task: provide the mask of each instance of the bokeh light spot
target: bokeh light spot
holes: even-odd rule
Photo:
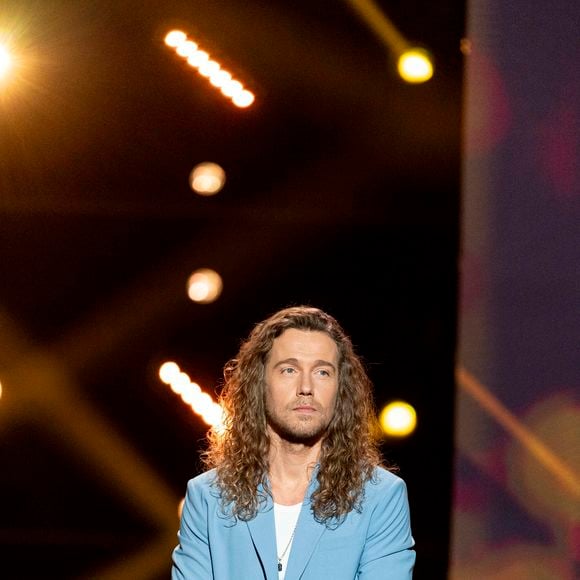
[[[387,435],[397,437],[404,437],[409,435],[414,431],[417,422],[416,411],[410,404],[402,401],[394,401],[384,407],[380,414],[379,420],[384,433]]]

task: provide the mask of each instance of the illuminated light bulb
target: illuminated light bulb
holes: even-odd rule
[[[397,437],[403,437],[408,435],[414,431],[417,421],[415,409],[410,405],[402,401],[395,401],[385,406],[381,412],[379,419],[382,428],[385,434]]]
[[[180,44],[176,49],[176,53],[180,56],[186,58],[190,57],[197,52],[198,47],[196,43],[188,40]]]
[[[406,51],[399,57],[397,66],[399,74],[403,80],[409,83],[422,83],[427,81],[433,76],[434,68],[428,53],[424,50],[419,48],[414,48]]]
[[[181,393],[175,393],[180,395],[183,401],[191,406],[196,399],[202,392],[200,386],[196,383],[190,382],[186,385],[185,385]]]
[[[210,196],[219,192],[224,187],[226,175],[222,167],[215,163],[211,162],[204,162],[195,166],[191,172],[189,178],[190,187],[198,194],[206,196]]]
[[[209,83],[216,87],[220,88],[232,80],[232,75],[228,72],[222,69],[214,73],[209,77]]]
[[[200,415],[206,414],[214,403],[209,394],[202,392],[191,402],[193,410]]]
[[[218,298],[222,291],[223,287],[223,283],[221,278],[218,273],[210,269],[199,269],[192,274],[188,279],[187,288],[188,295],[191,300],[195,302],[205,304],[213,302]]]
[[[164,41],[167,46],[174,48],[176,48],[182,44],[186,41],[187,37],[185,33],[179,30],[173,30],[166,34]]]
[[[191,381],[188,375],[184,372],[180,372],[175,376],[173,377],[170,386],[173,391],[177,394],[182,394],[189,386]]]
[[[227,82],[221,87],[221,91],[224,96],[231,98],[233,98],[244,90],[243,86],[240,82],[235,80],[230,80],[232,81]]]
[[[12,59],[10,54],[8,50],[5,46],[0,45],[0,79],[6,76],[12,67]]]
[[[198,71],[199,74],[204,77],[210,77],[216,73],[220,70],[220,66],[217,62],[212,60],[208,60],[208,61],[199,66]]]
[[[166,384],[170,384],[174,378],[178,376],[180,372],[180,368],[176,363],[171,361],[167,361],[160,366],[159,372],[159,376],[162,381]]]
[[[203,420],[209,425],[213,426],[217,426],[221,421],[222,423],[223,415],[222,409],[220,405],[216,403],[212,403],[211,407],[205,412],[201,414]]]
[[[254,102],[255,98],[251,92],[247,90],[243,90],[232,98],[232,102],[239,108],[244,108],[250,106]]]
[[[209,61],[209,55],[206,51],[197,50],[188,56],[187,63],[194,68],[198,68],[205,63]]]

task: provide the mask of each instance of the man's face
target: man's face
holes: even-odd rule
[[[301,442],[316,440],[322,437],[333,416],[338,388],[338,350],[334,341],[325,332],[287,329],[274,341],[265,369],[266,385],[266,411],[269,428],[288,441]]]

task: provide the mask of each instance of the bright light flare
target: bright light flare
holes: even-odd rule
[[[213,270],[203,268],[195,271],[189,278],[187,284],[187,292],[190,299],[195,302],[205,304],[214,302],[221,294],[223,287],[223,283],[220,275]]]
[[[243,90],[233,97],[232,101],[237,107],[241,108],[245,108],[249,106],[254,102],[255,98],[251,92],[247,90]]]
[[[404,437],[409,435],[414,431],[417,422],[416,411],[410,404],[402,401],[394,401],[384,407],[380,414],[379,420],[384,433],[387,435],[397,437]]]
[[[3,45],[0,45],[0,81],[6,77],[7,77],[13,65],[13,60],[11,55],[7,47]]]
[[[166,45],[172,48],[177,48],[187,40],[187,36],[183,31],[177,30],[173,30],[166,34],[164,41]]]
[[[405,82],[416,84],[425,82],[432,78],[434,71],[432,61],[427,51],[419,48],[413,48],[404,52],[399,58],[397,66],[399,74]]]
[[[191,172],[189,178],[189,183],[192,190],[201,195],[206,196],[210,196],[219,192],[223,187],[225,183],[226,175],[222,167],[215,163],[211,162],[204,162],[195,166]]]
[[[255,102],[255,97],[253,93],[246,89],[240,81],[233,79],[232,74],[223,68],[221,64],[212,58],[208,52],[199,49],[198,44],[187,37],[186,33],[179,30],[172,30],[166,34],[164,41],[167,46],[175,50],[176,54],[186,59],[188,64],[193,68],[214,87],[220,89],[222,95],[230,99],[237,108],[247,108]]]
[[[179,366],[172,361],[167,361],[160,366],[159,371],[159,377],[166,384],[168,384],[173,392],[181,397],[182,401],[185,403],[209,425],[219,433],[224,429],[224,412],[221,406],[213,400],[209,394],[203,391],[197,383],[191,381],[190,377],[184,372],[180,370]]]

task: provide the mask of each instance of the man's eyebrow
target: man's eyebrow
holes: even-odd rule
[[[292,357],[281,360],[274,364],[274,368],[276,368],[283,365],[288,364],[299,366],[299,361],[295,358]],[[336,366],[331,362],[321,359],[315,360],[313,366],[320,367],[321,366],[329,367],[336,371]]]

